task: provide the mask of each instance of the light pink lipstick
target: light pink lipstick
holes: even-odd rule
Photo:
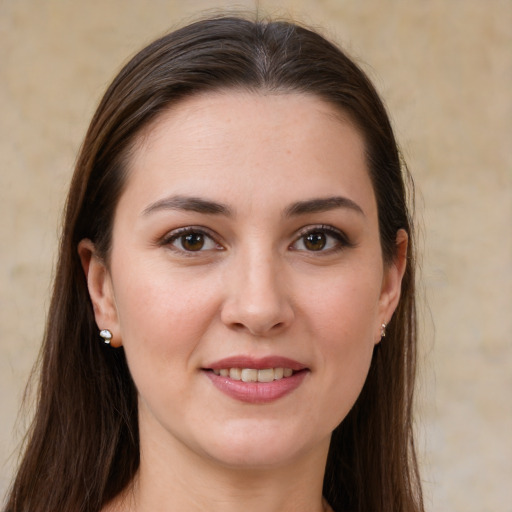
[[[246,403],[259,404],[272,402],[290,393],[299,387],[310,370],[304,365],[294,360],[288,358],[273,356],[261,358],[253,358],[245,356],[235,356],[216,361],[204,367],[202,371],[210,379],[214,386],[229,397]],[[219,375],[221,371],[225,374],[227,369],[245,370],[245,374],[250,374],[253,378],[258,374],[258,370],[264,370],[267,378],[270,370],[280,369],[275,371],[275,379],[268,382],[246,382],[240,379],[240,375],[236,378],[232,378],[228,375]],[[238,370],[233,372],[239,374]],[[284,377],[282,371],[284,368]]]

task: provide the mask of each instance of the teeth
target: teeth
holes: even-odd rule
[[[247,369],[245,368],[241,370],[241,380],[244,382],[257,382],[258,378],[258,370],[254,369]]]
[[[293,370],[289,368],[271,368],[263,369],[239,368],[232,368],[228,369],[213,369],[214,374],[229,378],[235,380],[240,380],[244,382],[271,382],[275,380],[279,380],[283,378],[292,376]]]
[[[241,380],[241,369],[239,368],[231,368],[229,371],[229,377],[234,380]]]
[[[258,370],[258,373],[257,378],[258,382],[272,382],[274,379],[274,371],[271,367],[270,369],[262,369]]]

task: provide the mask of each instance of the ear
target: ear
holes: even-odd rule
[[[377,327],[376,343],[380,342],[382,329],[381,324],[388,324],[399,302],[401,291],[401,284],[406,269],[407,259],[408,237],[406,230],[401,229],[397,231],[396,240],[396,250],[394,259],[389,264],[385,265],[381,291],[379,302],[379,323]]]
[[[92,241],[88,239],[82,239],[78,245],[78,251],[81,262],[86,278],[89,294],[92,304],[98,330],[107,329],[112,332],[111,346],[118,347],[122,345],[116,305],[115,300],[110,272],[103,260],[98,254]]]

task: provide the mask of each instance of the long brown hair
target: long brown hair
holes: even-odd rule
[[[367,380],[355,406],[333,433],[324,480],[324,495],[336,512],[359,511],[423,512],[421,489],[413,440],[412,411],[416,356],[415,270],[413,228],[407,206],[408,174],[400,156],[386,110],[366,75],[342,51],[315,32],[288,22],[251,21],[236,17],[220,17],[196,22],[155,41],[135,56],[118,74],[104,96],[92,120],[76,164],[68,199],[52,298],[40,360],[40,377],[36,413],[25,443],[24,454],[7,501],[6,512],[97,511],[129,484],[139,467],[137,395],[122,348],[115,350],[101,344],[76,246],[82,238],[92,239],[100,253],[108,259],[114,211],[124,187],[126,164],[140,131],[179,99],[204,91],[236,89],[284,93],[299,92],[313,94],[335,106],[357,126],[365,140],[368,167],[377,201],[383,260],[389,265],[396,255],[396,232],[404,228],[409,236],[407,269],[402,284],[402,296],[383,343],[376,346]]]

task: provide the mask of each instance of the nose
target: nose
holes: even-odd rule
[[[222,307],[221,318],[224,324],[233,329],[247,332],[255,336],[272,336],[285,330],[294,321],[294,309],[290,300],[289,284],[277,258],[269,254],[265,255],[255,250],[255,254],[240,258],[233,266],[232,270],[226,278],[227,295]]]

